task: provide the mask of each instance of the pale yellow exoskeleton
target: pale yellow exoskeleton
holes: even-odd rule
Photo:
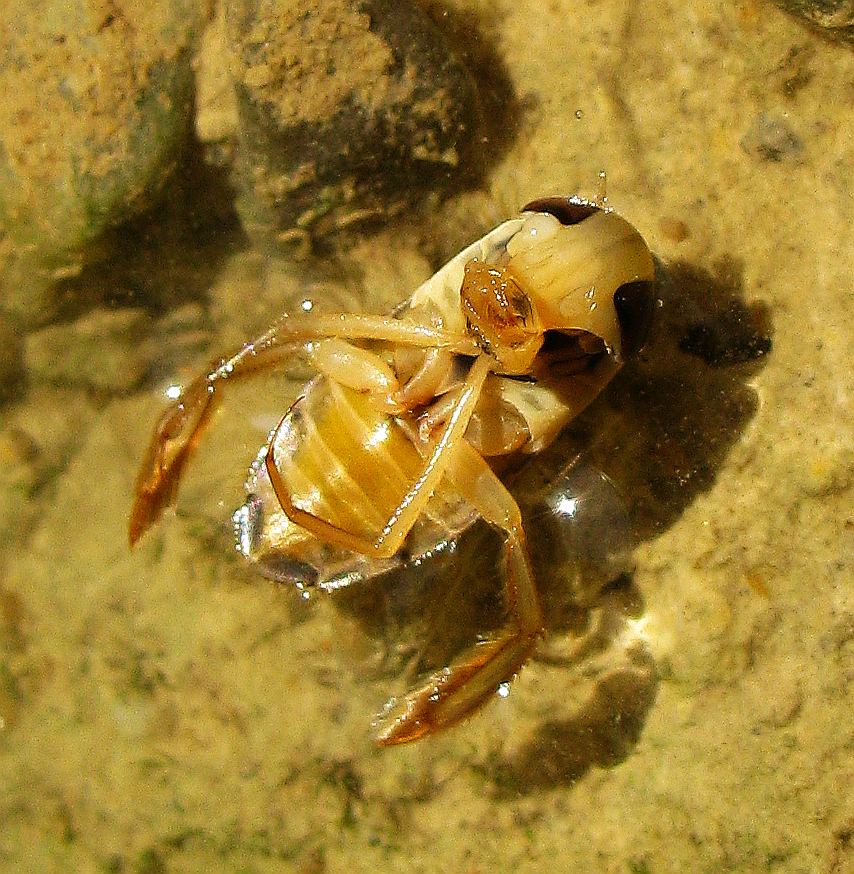
[[[454,724],[476,709],[520,669],[536,645],[543,623],[519,508],[496,472],[498,459],[540,451],[589,403],[644,340],[652,309],[653,260],[639,232],[616,214],[576,198],[539,199],[460,253],[417,289],[392,317],[353,314],[288,316],[189,386],[160,419],[139,474],[129,529],[132,544],[174,500],[182,470],[227,381],[274,368],[299,351],[319,373],[273,431],[249,477],[250,498],[236,515],[239,549],[299,584],[345,585],[366,575],[358,568],[391,566],[404,547],[409,555],[434,549],[438,532],[456,529],[475,512],[504,535],[504,587],[510,622],[501,633],[481,641],[387,710],[377,734],[380,744],[402,743]]]

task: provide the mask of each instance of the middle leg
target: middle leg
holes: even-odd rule
[[[456,489],[470,502],[486,521],[504,533],[504,587],[506,604],[511,617],[510,624],[493,637],[475,644],[448,667],[430,676],[422,686],[407,695],[382,718],[379,725],[378,742],[384,746],[408,742],[455,724],[481,706],[501,684],[518,672],[533,651],[543,628],[543,618],[532,571],[520,512],[516,501],[479,453],[464,440],[456,453],[454,465],[449,473]]]

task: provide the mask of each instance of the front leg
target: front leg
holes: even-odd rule
[[[129,520],[129,539],[132,546],[174,501],[185,465],[198,443],[219,399],[219,389],[230,379],[244,378],[273,369],[289,358],[307,342],[327,338],[372,340],[424,348],[443,347],[460,354],[477,354],[477,349],[469,338],[409,320],[362,314],[286,315],[267,331],[207,373],[195,379],[176,401],[164,411],[157,424],[136,481],[135,496]]]

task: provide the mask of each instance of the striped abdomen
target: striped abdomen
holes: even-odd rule
[[[354,536],[371,542],[378,537],[421,472],[423,460],[401,423],[392,416],[372,408],[366,396],[327,379],[316,382],[284,420],[276,436],[276,465],[294,506]],[[434,496],[429,509],[431,517],[442,518],[442,494]]]

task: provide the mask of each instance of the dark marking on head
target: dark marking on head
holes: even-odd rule
[[[622,353],[625,358],[630,358],[637,354],[644,345],[650,330],[655,305],[654,282],[649,280],[639,280],[621,285],[614,294],[614,304],[620,325]]]
[[[564,225],[572,225],[577,224],[600,210],[599,206],[575,196],[564,197],[552,196],[533,200],[523,207],[522,211],[544,212],[553,215]]]

